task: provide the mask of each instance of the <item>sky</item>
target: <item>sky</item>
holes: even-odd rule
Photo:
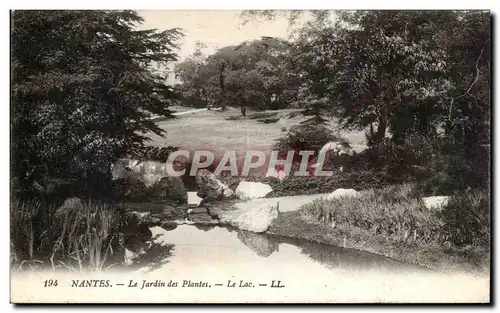
[[[194,52],[195,44],[198,41],[206,43],[208,47],[204,52],[211,55],[217,48],[237,44],[247,40],[259,39],[262,36],[268,36],[286,38],[288,33],[288,19],[285,17],[278,18],[273,21],[266,21],[262,20],[252,21],[243,27],[241,24],[242,20],[240,16],[241,11],[221,10],[203,10],[191,11],[169,10],[151,10],[147,11],[138,11],[145,21],[141,28],[155,28],[162,30],[178,27],[184,29],[185,35],[183,39],[179,42],[181,46],[179,54],[181,60],[185,58]]]

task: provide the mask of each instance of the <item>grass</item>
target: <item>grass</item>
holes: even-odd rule
[[[371,189],[361,192],[358,198],[341,198],[329,200],[317,200],[305,205],[298,211],[280,214],[279,218],[270,226],[269,233],[299,238],[377,253],[403,261],[414,263],[434,268],[473,271],[487,271],[489,266],[490,220],[490,211],[489,192],[482,190],[473,190],[452,195],[448,204],[441,211],[426,209],[420,198],[422,194],[411,184],[403,184],[379,189]]]
[[[475,190],[462,194],[457,194],[452,196],[449,204],[441,211],[427,209],[420,198],[422,196],[412,184],[403,184],[379,189],[371,189],[361,192],[360,197],[325,200],[318,200],[305,206],[302,211],[305,218],[315,220],[333,226],[340,225],[347,228],[353,226],[363,229],[374,235],[381,235],[395,242],[409,243],[413,242],[446,245],[463,245],[467,244],[489,246],[489,230],[490,223],[489,196],[487,192]]]
[[[50,267],[54,270],[61,268],[74,271],[95,270],[102,270],[113,266],[122,261],[120,257],[123,251],[119,251],[118,237],[121,226],[124,221],[124,216],[117,208],[101,203],[87,202],[56,217],[54,206],[35,201],[20,201],[16,200],[11,203],[11,267],[18,271],[29,268],[36,269]]]
[[[410,183],[397,186],[391,186],[380,190],[370,189],[362,192],[359,198],[341,198],[330,200],[318,200],[305,206],[302,212],[307,217],[333,226],[340,225],[346,227],[355,226],[375,234],[381,235],[394,241],[403,242],[419,241],[430,242],[443,239],[439,231],[442,221],[436,217],[436,213],[427,209],[424,205],[415,195],[416,191]]]
[[[469,245],[461,247],[445,247],[433,244],[394,242],[383,236],[373,234],[361,228],[353,226],[348,227],[338,226],[334,228],[327,224],[312,220],[306,220],[300,211],[280,213],[278,217],[271,225],[266,233],[298,239],[373,253],[400,261],[423,266],[443,272],[462,272],[484,274],[488,274],[490,263],[490,254],[489,247],[473,246]]]
[[[182,148],[195,147],[208,147],[223,150],[258,148],[271,149],[277,139],[283,136],[282,127],[289,128],[298,124],[305,119],[300,115],[290,118],[286,117],[295,110],[284,110],[257,112],[249,112],[248,114],[251,118],[228,120],[226,119],[240,114],[239,109],[230,108],[225,112],[204,111],[191,114],[179,116],[175,119],[156,123],[167,132],[163,138],[154,134],[147,134],[153,140],[152,144],[159,146],[175,145]],[[342,135],[349,140],[354,149],[358,151],[365,148],[364,139],[364,132],[347,132]],[[267,116],[276,115],[283,117],[277,122],[268,124],[259,123],[257,119]],[[336,125],[332,120],[331,125],[333,129]]]

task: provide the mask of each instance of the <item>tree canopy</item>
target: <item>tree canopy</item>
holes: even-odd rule
[[[73,179],[84,182],[97,172],[108,173],[110,165],[120,157],[144,146],[148,139],[144,133],[151,132],[162,134],[162,130],[148,118],[153,115],[171,115],[168,106],[176,96],[171,87],[165,85],[165,77],[151,69],[154,64],[165,64],[176,60],[176,41],[182,34],[178,28],[159,32],[153,29],[139,30],[135,27],[144,21],[133,11],[87,11],[13,11],[12,16],[11,47],[12,103],[11,129],[12,135],[12,175],[18,178],[25,188],[31,188],[33,182],[45,178]]]
[[[217,106],[232,105],[244,108],[249,107],[255,109],[280,108],[288,106],[294,99],[297,92],[298,78],[290,69],[287,55],[290,53],[290,47],[288,42],[277,38],[263,37],[262,39],[243,43],[236,46],[223,47],[210,56],[199,58],[201,53],[197,53],[176,66],[177,77],[181,80],[183,93],[188,102],[203,106]]]

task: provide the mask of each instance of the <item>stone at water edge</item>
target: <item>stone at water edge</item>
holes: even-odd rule
[[[336,199],[344,197],[359,197],[360,195],[361,194],[357,191],[353,189],[348,189],[341,188],[337,189],[333,192],[327,195],[326,198],[328,200]]]
[[[209,171],[205,169],[201,169],[196,175],[197,195],[203,199],[212,200],[218,200],[224,198],[230,198],[234,196],[234,192],[226,185],[219,180],[214,174]]]
[[[433,209],[440,210],[449,203],[450,196],[432,196],[430,197],[426,197],[422,198],[424,204],[427,209]]]
[[[268,257],[272,254],[277,251],[279,246],[279,242],[265,235],[246,231],[240,230],[237,236],[244,244],[255,252],[260,256],[264,257]]]
[[[154,185],[153,190],[153,195],[160,198],[180,201],[181,203],[185,203],[188,201],[188,197],[187,190],[181,178],[177,177],[163,177]]]
[[[265,232],[269,227],[274,220],[278,217],[278,208],[274,205],[252,209],[244,210],[237,210],[229,211],[222,213],[220,217],[220,222],[229,224],[242,230],[245,230],[257,233]]]
[[[245,200],[257,198],[263,198],[268,194],[273,191],[272,187],[267,184],[262,183],[258,182],[253,182],[241,181],[235,191],[236,194],[240,199]]]
[[[144,196],[147,192],[147,187],[143,182],[136,178],[129,176],[131,177],[117,179],[113,181],[115,190],[118,196],[133,197],[139,197]]]

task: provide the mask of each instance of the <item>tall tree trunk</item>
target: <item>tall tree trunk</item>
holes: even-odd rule
[[[379,144],[385,137],[387,126],[387,124],[385,116],[379,116],[378,121],[377,130],[372,138],[373,143],[375,144]]]
[[[240,106],[242,116],[246,116],[246,104],[244,103],[243,102]]]
[[[226,110],[225,91],[225,77],[224,73],[225,67],[224,61],[222,61],[219,69],[220,70],[219,77],[219,82],[221,91],[220,94],[219,104],[221,107],[223,112],[224,111]]]

